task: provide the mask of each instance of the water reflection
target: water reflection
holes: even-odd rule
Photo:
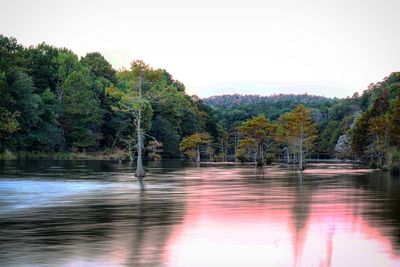
[[[236,266],[400,266],[400,182],[381,173],[357,169],[352,165],[316,165],[302,173],[277,166],[267,168],[262,173],[250,167],[210,165],[206,166],[184,166],[179,162],[161,162],[148,166],[148,174],[144,180],[137,180],[132,175],[134,168],[128,165],[105,162],[49,162],[29,163],[13,162],[0,165],[0,266]]]
[[[352,177],[351,174],[360,174],[359,169],[347,176],[341,169],[337,172],[330,170],[331,177],[324,184],[323,177],[307,176],[307,172],[303,174],[285,173],[285,178],[281,179],[282,171],[275,169],[266,170],[269,175],[268,180],[250,180],[248,170],[237,173],[231,169],[223,171],[219,170],[202,172],[202,181],[195,192],[188,192],[186,201],[188,204],[182,226],[176,228],[168,243],[168,252],[164,255],[168,266],[398,266],[400,262],[398,244],[390,243],[394,233],[398,232],[398,222],[384,225],[375,225],[375,221],[383,222],[384,218],[376,216],[364,216],[367,210],[386,210],[384,203],[376,205],[375,192],[361,191],[355,189],[351,183],[366,177]],[[232,176],[245,178],[232,184],[229,179]],[[375,179],[383,178],[372,174]],[[213,177],[209,172],[215,172]],[[257,173],[255,179],[260,178]],[[397,213],[396,209],[390,212]],[[313,174],[318,173],[314,169]],[[332,184],[334,177],[336,182]],[[399,203],[397,198],[397,208]]]

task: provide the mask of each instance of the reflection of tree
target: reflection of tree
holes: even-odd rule
[[[327,255],[327,257],[326,262],[324,266],[329,267],[331,266],[332,259],[333,247],[333,240],[332,240],[334,235],[335,229],[333,226],[329,231],[328,234]]]
[[[292,230],[293,237],[294,261],[296,267],[299,263],[301,261],[301,257],[303,252],[304,243],[306,238],[306,231],[307,222],[310,212],[311,201],[312,195],[312,190],[303,185],[303,174],[304,173],[300,172],[299,177],[293,177],[293,188],[294,186],[292,211],[293,217],[293,232]]]
[[[381,230],[386,230],[382,234],[386,235],[393,242],[393,246],[400,249],[400,179],[392,177],[387,173],[375,172],[365,176],[361,179],[354,179],[355,186],[364,191],[365,198],[362,198],[363,203],[368,203],[369,209],[363,211],[365,219],[371,221],[371,225],[376,222],[376,218],[380,218],[386,222],[386,227]],[[367,196],[373,194],[372,198]],[[377,197],[380,201],[375,201]]]

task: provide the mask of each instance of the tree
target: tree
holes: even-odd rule
[[[311,150],[317,137],[317,131],[315,126],[310,116],[310,112],[304,105],[300,105],[290,112],[284,114],[280,119],[281,124],[284,133],[284,138],[289,146],[293,147],[294,151],[298,153],[299,166],[300,170],[304,170],[304,156],[307,151]]]
[[[18,44],[17,40],[13,37],[7,37],[1,34],[0,35],[0,71],[4,71],[8,72],[9,69],[17,66],[21,67],[23,61],[20,55],[23,50],[23,49],[22,45]]]
[[[181,151],[186,153],[190,158],[194,159],[194,155],[197,163],[200,163],[200,149],[202,145],[205,145],[210,143],[211,139],[210,135],[207,133],[196,133],[194,134],[189,136],[182,139],[180,146]]]
[[[391,141],[395,146],[400,147],[400,96],[399,96],[396,101],[393,102],[390,110],[388,115],[390,135]],[[400,94],[400,89],[399,92]]]
[[[143,154],[145,130],[149,129],[151,125],[151,119],[153,111],[149,101],[142,96],[143,72],[137,72],[133,64],[130,71],[125,71],[120,78],[120,82],[124,84],[122,88],[112,87],[107,88],[107,93],[113,97],[117,98],[119,100],[114,108],[117,110],[130,114],[134,119],[134,126],[132,129],[132,134],[129,135],[128,146],[128,150],[131,161],[133,160],[132,153],[132,145],[134,141],[136,141],[137,157],[137,164],[135,174],[136,177],[141,178],[145,176],[145,171],[143,167]]]
[[[179,157],[180,152],[179,147],[180,136],[172,125],[167,119],[160,115],[156,115],[152,122],[150,133],[157,140],[163,144],[163,154],[167,157],[174,158]]]
[[[143,142],[143,132],[141,127],[142,115],[142,101],[143,103],[142,97],[142,93],[141,89],[142,85],[142,78],[140,75],[139,79],[138,92],[139,92],[138,99],[138,103],[136,117],[136,121],[137,143],[138,156],[137,157],[137,168],[135,174],[135,176],[139,178],[145,176],[145,172],[143,167],[142,158],[142,149],[144,145]]]
[[[147,147],[145,148],[149,151],[148,156],[148,158],[152,160],[160,160],[161,158],[160,153],[162,153],[163,149],[162,151],[163,144],[155,140],[152,141],[149,141]]]
[[[56,92],[58,82],[60,84],[61,84],[57,76],[57,71],[60,66],[56,60],[60,52],[60,49],[46,44],[42,43],[34,47],[29,47],[23,51],[24,62],[26,66],[27,72],[31,76],[38,93],[41,94],[44,90],[49,89],[54,93]]]
[[[85,55],[85,57],[81,58],[80,62],[81,62],[83,66],[87,67],[91,73],[94,77],[101,77],[105,78],[111,82],[114,83],[116,82],[116,73],[109,62],[104,58],[104,56],[97,52],[93,52]]]
[[[56,66],[55,76],[56,82],[56,96],[58,101],[61,105],[62,100],[64,96],[64,90],[63,83],[66,81],[70,74],[74,72],[80,73],[84,69],[82,65],[79,61],[78,56],[72,52],[68,50],[64,49],[58,53],[56,58],[54,58],[54,62]],[[87,77],[90,73],[85,69]]]
[[[335,150],[337,154],[338,158],[343,159],[348,159],[350,156],[352,151],[351,148],[351,137],[349,134],[345,134],[340,136],[335,147]]]
[[[368,133],[371,139],[369,146],[367,148],[367,152],[372,159],[378,161],[382,167],[388,159],[389,147],[390,147],[389,140],[389,127],[390,129],[389,119],[387,115],[378,117],[372,118],[371,117]]]
[[[102,117],[99,100],[96,95],[93,89],[93,82],[87,70],[83,70],[81,71],[74,71],[70,73],[62,85],[63,95],[61,103],[62,107],[62,125],[65,138],[69,147],[74,147],[80,150],[86,150],[87,148],[94,147],[99,138],[96,134],[97,131],[102,122]]]
[[[7,141],[11,138],[11,134],[15,132],[19,129],[19,124],[17,118],[19,117],[20,113],[16,111],[12,113],[5,109],[0,107],[0,138],[1,150],[5,150],[6,148],[6,141]]]
[[[257,166],[260,167],[265,164],[265,150],[270,148],[273,139],[277,129],[276,125],[272,123],[264,116],[260,115],[244,122],[239,128],[239,131],[244,140],[241,141],[242,145],[241,148],[243,148],[244,144],[248,144],[248,147],[255,144],[256,150],[255,154]]]
[[[40,111],[38,117],[39,122],[35,124],[28,136],[27,141],[29,145],[32,150],[41,151],[56,151],[62,148],[64,144],[64,138],[62,132],[62,130],[57,112],[57,102],[56,97],[52,91],[48,87],[40,96],[40,100],[38,108]]]
[[[24,72],[23,69],[17,67],[15,68],[10,68],[7,73],[0,74],[4,78],[0,78],[2,84],[0,91],[0,107],[12,114],[16,112],[21,115],[14,117],[17,119],[19,126],[19,131],[15,133],[11,141],[16,149],[23,150],[30,150],[30,145],[29,141],[32,133],[40,122],[40,96],[34,93],[35,89],[31,77]]]
[[[256,156],[257,150],[257,145],[254,139],[249,138],[245,138],[241,140],[240,141],[238,146],[235,150],[235,158],[241,162],[243,163],[247,160],[251,160],[257,162],[257,154]]]

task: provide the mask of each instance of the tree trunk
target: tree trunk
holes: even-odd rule
[[[264,163],[263,156],[263,154],[262,143],[258,143],[257,146],[257,156],[256,154],[257,167],[262,167]]]
[[[303,161],[303,137],[301,134],[300,141],[300,149],[299,162],[299,166],[300,170],[304,170]]]
[[[113,150],[117,142],[121,131],[120,132],[120,128],[119,126],[114,140],[113,141],[113,142],[111,146],[112,151]]]
[[[201,147],[197,146],[197,154],[196,163],[200,163],[200,148]]]
[[[224,157],[223,154],[224,150],[224,146],[222,138],[221,139],[221,147],[222,161],[224,161]]]
[[[145,177],[145,172],[143,167],[142,158],[142,150],[143,144],[141,126],[141,113],[142,103],[140,102],[138,113],[137,122],[137,138],[138,142],[137,144],[138,148],[137,165],[136,169],[135,176],[139,178],[141,177]],[[139,94],[139,101],[143,100],[142,99],[141,92],[141,81],[140,79]]]
[[[132,140],[129,140],[128,143],[128,153],[131,164],[132,163],[134,159],[133,157],[132,148]]]
[[[290,164],[290,151],[288,146],[286,151],[287,153],[287,164]]]
[[[237,138],[237,132],[235,129],[234,138],[234,149],[235,161],[238,162],[238,159],[236,157],[236,153],[238,148],[238,144],[237,140],[238,136]]]

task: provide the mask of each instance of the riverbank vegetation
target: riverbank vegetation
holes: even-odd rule
[[[43,43],[36,46],[24,47],[13,38],[0,35],[0,159],[30,158],[99,157],[127,160],[139,159],[138,154],[149,160],[183,157],[197,161],[249,161],[261,166],[275,160],[298,165],[300,169],[304,168],[305,159],[334,159],[351,160],[388,170],[395,175],[400,171],[400,73],[392,73],[382,81],[372,84],[360,95],[356,93],[351,97],[341,99],[307,95],[275,95],[269,96],[247,95],[226,95],[200,99],[185,92],[185,86],[165,70],[152,68],[141,60],[133,61],[129,69],[114,70],[109,62],[98,52],[92,52],[80,57],[67,48],[59,48]]]

